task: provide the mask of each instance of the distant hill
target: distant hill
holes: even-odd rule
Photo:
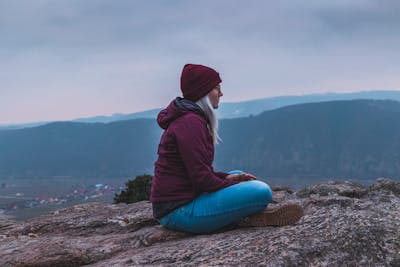
[[[90,124],[86,123],[64,122],[52,123],[38,127],[14,130],[0,131],[0,176],[31,177],[71,176],[76,178],[83,177],[129,177],[133,174],[151,172],[153,163],[156,158],[156,149],[161,131],[154,120],[146,119],[136,119],[138,120],[115,122],[106,124],[98,123]]]
[[[234,118],[247,117],[251,115],[257,115],[265,111],[271,110],[286,106],[298,104],[309,103],[324,102],[340,100],[372,99],[373,100],[393,100],[400,101],[400,91],[361,91],[363,92],[345,93],[332,93],[314,94],[291,96],[282,96],[267,98],[253,100],[234,103],[223,103],[219,109],[220,118]]]
[[[387,177],[400,178],[400,102],[395,101],[369,100],[355,100],[351,101],[338,101],[295,105],[265,112],[257,116],[246,118],[227,120],[221,121],[221,134],[224,140],[224,144],[217,151],[218,166],[225,168],[234,166],[260,174],[275,177],[322,178],[343,178],[364,179],[380,177]]]
[[[381,177],[400,178],[400,102],[388,100],[352,100],[350,101],[335,101],[294,105],[264,112],[258,115],[242,118],[221,120],[221,135],[224,142],[216,148],[216,170],[244,169],[261,177],[281,177],[299,179],[338,178],[367,179]],[[0,131],[0,177],[39,177],[60,176],[83,177],[129,177],[146,172],[152,172],[161,131],[156,124],[154,119],[136,119],[115,122],[106,124],[98,123],[93,124],[68,122],[47,124],[43,126],[16,130]]]
[[[282,96],[245,101],[232,103],[221,103],[218,113],[221,119],[228,118],[236,118],[247,117],[251,115],[257,115],[265,111],[296,104],[340,100],[368,99],[387,100],[395,100],[400,101],[400,91],[361,91],[363,92],[345,93],[332,93],[314,94],[291,96]],[[114,114],[110,116],[97,116],[72,120],[72,122],[79,122],[94,123],[99,122],[106,123],[123,120],[128,120],[142,118],[147,118],[154,119],[162,108],[160,108],[129,114]],[[5,125],[0,125],[0,130],[5,129],[17,129],[37,126],[46,124],[50,122],[38,122],[36,123]]]
[[[143,118],[149,118],[153,119],[156,118],[157,114],[160,112],[161,108],[157,108],[159,109],[153,109],[141,112],[134,113],[130,114],[116,114],[109,116],[99,116],[86,118],[82,118],[74,120],[72,121],[75,122],[82,122],[93,123],[100,122],[105,123],[123,120],[129,120]]]

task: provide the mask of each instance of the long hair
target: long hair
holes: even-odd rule
[[[218,116],[216,111],[213,107],[208,97],[208,95],[206,95],[196,102],[196,104],[202,109],[209,121],[208,127],[212,135],[214,144],[218,144],[222,140],[219,135],[218,132]]]

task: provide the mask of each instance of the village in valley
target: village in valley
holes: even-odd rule
[[[59,206],[63,207],[71,203],[81,203],[91,201],[95,201],[106,196],[109,198],[120,192],[120,191],[126,187],[103,183],[96,183],[96,184],[76,186],[67,193],[59,196],[40,195],[32,197],[33,196],[27,196],[23,193],[17,192],[12,195],[0,195],[1,199],[6,199],[10,200],[2,204],[0,201],[0,215],[5,214],[3,215],[11,214],[16,211],[31,208],[47,206]],[[0,189],[5,190],[16,186],[15,185],[2,182],[0,185]]]

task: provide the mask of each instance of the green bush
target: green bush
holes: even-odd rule
[[[144,200],[149,200],[150,196],[151,186],[153,176],[146,174],[139,176],[132,180],[128,180],[125,184],[127,188],[123,190],[119,193],[121,194],[116,194],[114,198],[114,203],[133,203]]]

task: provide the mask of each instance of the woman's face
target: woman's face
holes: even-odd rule
[[[212,106],[213,106],[214,109],[217,109],[219,104],[219,99],[222,95],[223,97],[223,93],[222,93],[220,84],[218,85],[208,93],[208,96]]]

